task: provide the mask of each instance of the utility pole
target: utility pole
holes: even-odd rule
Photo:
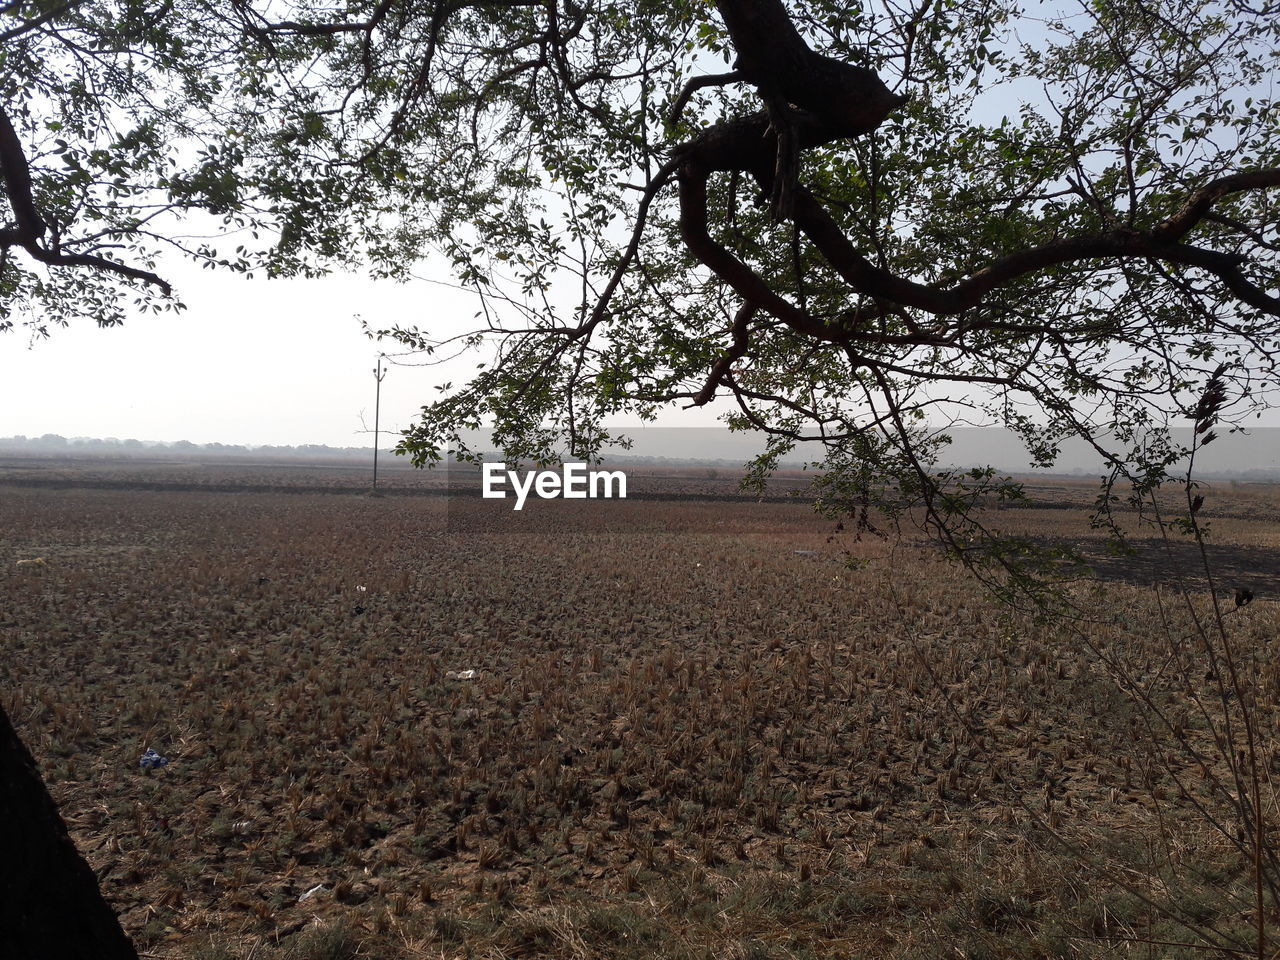
[[[377,490],[377,474],[380,404],[380,387],[387,371],[383,369],[383,361],[386,354],[379,354],[377,365],[374,371],[376,384],[375,405],[375,439],[373,463],[373,490]]]

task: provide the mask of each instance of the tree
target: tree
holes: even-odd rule
[[[5,6],[0,161],[9,205],[0,273],[7,322],[47,327],[87,312],[106,325],[122,319],[130,290],[143,308],[173,305],[156,257],[172,247],[210,266],[287,275],[364,265],[380,276],[407,277],[428,248],[442,249],[482,303],[480,329],[450,345],[491,350],[489,367],[430,406],[401,445],[421,463],[436,460],[461,430],[491,419],[508,455],[541,459],[599,451],[609,416],[731,398],[730,423],[774,436],[763,470],[793,444],[820,433],[833,501],[873,497],[886,509],[919,502],[956,553],[981,555],[965,506],[992,491],[1017,492],[985,474],[958,480],[931,467],[942,437],[926,425],[964,411],[1019,430],[1037,462],[1051,462],[1065,436],[1085,436],[1119,476],[1149,490],[1183,451],[1165,431],[1219,366],[1246,405],[1266,401],[1274,376],[1280,121],[1269,89],[1280,24],[1268,4],[1117,0],[1052,6],[1038,18],[1013,0],[636,2],[593,0],[362,0],[335,14],[330,5],[74,0]],[[398,328],[374,332],[432,352],[446,347],[427,331]],[[224,241],[189,241],[185,221],[213,218]]]
[[[61,816],[39,777],[34,759],[19,739],[4,710],[0,706],[0,852],[5,866],[0,872],[0,934],[10,957],[44,957],[55,960],[137,960],[137,955],[99,891],[95,874],[73,846]]]

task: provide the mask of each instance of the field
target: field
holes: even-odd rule
[[[1088,485],[1040,482],[1036,508],[990,512],[992,524],[1094,551],[1099,578],[1070,586],[1079,617],[1051,622],[1001,604],[918,536],[854,539],[801,503],[731,500],[725,479],[687,470],[641,484],[676,499],[537,503],[517,517],[506,503],[427,495],[413,473],[389,472],[385,497],[343,491],[360,484],[352,467],[8,462],[0,464],[0,695],[104,890],[144,955],[159,958],[688,958],[1205,956],[1188,946],[1204,933],[1247,946],[1255,923],[1250,866],[1235,840],[1242,828],[1214,785],[1229,781],[1231,756],[1213,737],[1240,704],[1222,696],[1193,620],[1213,609],[1198,550],[1134,527],[1148,541],[1138,557],[1107,557],[1080,507],[1093,496]],[[1223,484],[1205,489],[1212,571],[1266,783],[1275,764],[1280,667],[1276,647],[1280,490]],[[149,747],[172,761],[149,773],[137,761]],[[1231,600],[1238,586],[1257,596],[1239,609]]]

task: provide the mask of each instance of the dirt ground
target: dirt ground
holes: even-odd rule
[[[674,498],[591,504],[544,503],[515,520],[508,504],[424,493],[407,474],[376,498],[358,492],[354,467],[0,462],[0,694],[128,932],[151,957],[889,957],[1150,955],[1150,941],[1224,945],[1250,928],[1249,878],[1230,833],[1213,829],[1232,815],[1212,747],[1234,703],[1216,703],[1204,672],[1217,629],[1197,547],[1134,524],[1137,556],[1110,556],[1082,510],[1092,491],[1069,480],[1032,486],[1030,508],[990,513],[991,524],[1048,542],[1072,542],[1094,558],[1098,579],[1071,585],[1072,619],[1009,608],[918,537],[852,539],[800,502],[754,503],[735,494],[729,478],[670,471],[636,485]],[[1206,490],[1207,552],[1226,633],[1246,675],[1241,702],[1270,723],[1280,692],[1275,650],[1280,492],[1258,485]],[[1135,689],[1176,719],[1178,733],[1160,729]],[[151,773],[137,766],[147,748],[171,760]],[[1266,765],[1277,755],[1269,733],[1259,748]],[[1256,597],[1237,609],[1237,587]]]

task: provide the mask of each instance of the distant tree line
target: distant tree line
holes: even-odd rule
[[[20,451],[94,453],[131,455],[172,454],[227,456],[268,456],[322,458],[327,457],[368,457],[368,447],[335,447],[322,444],[278,445],[255,446],[214,442],[201,444],[186,440],[170,441],[147,441],[135,439],[68,437],[48,433],[37,437],[16,436],[0,437],[0,450]]]

